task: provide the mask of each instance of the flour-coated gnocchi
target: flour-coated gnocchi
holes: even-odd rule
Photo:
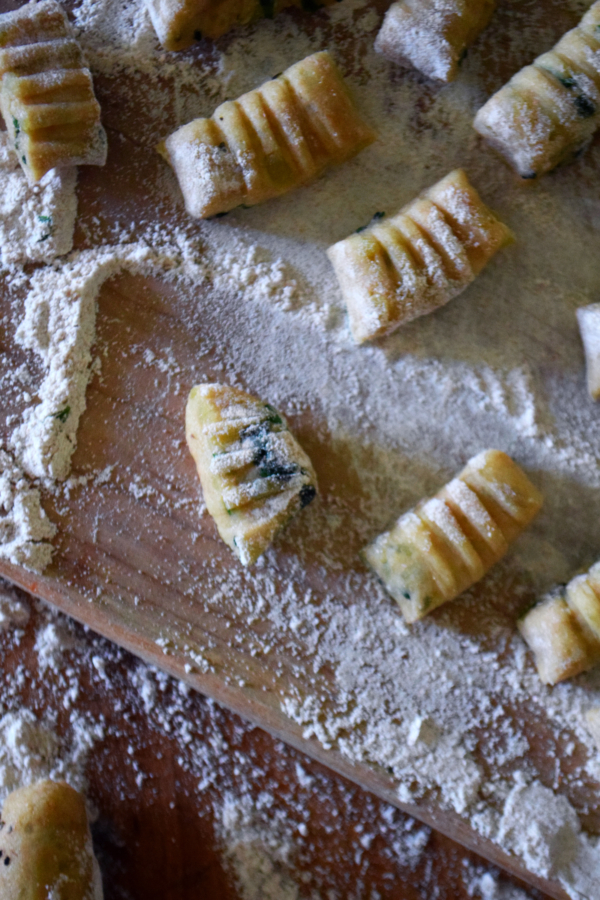
[[[327,252],[336,274],[348,310],[350,327],[354,340],[359,343],[386,335],[404,323],[437,309],[462,292],[498,250],[513,240],[511,232],[482,201],[462,169],[451,173],[389,219],[384,219],[330,247]]]
[[[478,111],[473,126],[488,142],[500,152],[523,178],[533,178],[575,158],[587,145],[600,123],[600,0],[586,13],[577,27],[566,33],[550,52],[541,55],[530,65],[522,69]]]
[[[542,496],[515,462],[502,451],[487,450],[472,458],[461,472],[431,499],[422,501],[413,509],[401,516],[390,530],[378,536],[363,552],[363,556],[398,603],[407,621],[413,623],[444,603],[455,598],[482,577],[507,551],[509,546],[533,519],[542,505]]]
[[[15,11],[0,15],[0,108],[12,145],[27,176],[32,183],[37,182],[49,169],[80,165],[105,165],[107,149],[106,136],[100,121],[100,107],[95,97],[91,75],[64,11],[55,0],[45,0],[39,3],[30,2]]]
[[[268,547],[278,533],[297,512],[312,502],[317,492],[317,479],[311,461],[290,432],[284,419],[274,407],[237,388],[221,384],[210,383],[194,386],[189,397],[186,412],[186,438],[197,467],[206,505],[216,524],[221,537],[233,550],[244,565],[252,564]]]
[[[459,66],[469,45],[475,40],[491,18],[495,5],[494,0],[401,0],[390,5],[376,39],[375,48],[391,61],[408,67],[412,66],[430,78],[446,82],[452,81],[457,75]]]
[[[146,5],[159,40],[165,49],[171,51],[180,51],[188,48],[203,38],[215,39],[239,26],[243,26],[262,18],[273,18],[286,8],[292,7],[303,8],[313,11],[322,6],[328,6],[338,0],[146,0]]]
[[[374,140],[374,134],[358,115],[339,70],[328,52],[319,52],[297,63],[259,88],[218,107],[210,118],[197,119],[180,128],[164,141],[158,148],[174,169],[180,184],[188,212],[193,216],[203,218],[226,212],[240,205],[250,206],[280,195],[317,177],[328,165],[341,163],[353,156]]]
[[[519,630],[534,654],[537,669],[542,681],[548,684],[553,684],[579,674],[600,663],[600,562],[594,565],[586,574],[576,576],[563,588],[558,588],[525,614],[519,622]]]
[[[4,900],[102,900],[103,895],[100,871],[94,854],[84,799],[82,795],[65,783],[47,780],[13,791],[4,802],[0,828],[0,897]]]

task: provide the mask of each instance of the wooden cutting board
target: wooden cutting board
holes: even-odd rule
[[[44,495],[44,506],[58,527],[53,563],[43,576],[0,562],[0,574],[153,664],[165,670],[335,770],[558,899],[566,897],[556,882],[536,878],[518,861],[478,835],[464,820],[430,800],[418,805],[400,804],[392,777],[377,767],[349,762],[340,752],[303,737],[302,729],[282,712],[281,701],[293,688],[304,693],[317,690],[335,700],[336,682],[331,670],[302,678],[302,642],[274,642],[270,655],[252,653],[253,637],[263,640],[270,624],[259,616],[249,619],[231,596],[217,605],[205,594],[216,574],[239,568],[207,516],[198,516],[199,490],[194,466],[184,444],[183,415],[188,391],[197,381],[226,378],[226,347],[201,348],[202,313],[190,313],[190,300],[177,286],[159,278],[124,273],[106,282],[99,295],[97,331],[103,366],[88,388],[88,406],[81,422],[72,473],[75,478],[112,467],[110,479],[100,485],[92,478],[66,495]],[[107,169],[81,171],[76,247],[88,248],[111,239],[115,223],[158,221],[166,226],[184,221],[181,210],[164,196],[164,164],[147,143],[136,138],[143,125],[144,109],[136,104],[134,89],[119,76],[96,78],[111,149]],[[308,411],[291,417],[294,430],[315,463],[323,497],[338,496],[343,503],[359,502],[360,487],[344,468],[344,448],[331,448]],[[343,548],[343,536],[339,538],[339,569],[325,572],[317,556],[309,560],[301,581],[316,591],[344,583],[361,565],[356,559],[356,547]],[[295,559],[295,544],[302,527],[293,525],[279,543],[278,567],[269,574],[272,590],[283,592]],[[534,709],[519,712],[531,716],[540,772],[553,770],[549,738]],[[16,367],[24,360],[23,351],[13,345],[9,328],[0,325],[0,368]],[[209,285],[195,287],[197,310],[214,303]],[[171,365],[149,367],[143,355],[148,351]],[[0,439],[8,433],[4,415],[19,409],[0,410]],[[505,584],[507,608],[515,601],[513,584]],[[9,294],[2,285],[0,312],[8,310]],[[306,673],[311,657],[306,650]]]

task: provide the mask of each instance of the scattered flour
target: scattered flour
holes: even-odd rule
[[[8,631],[15,629],[19,630],[26,625],[29,619],[29,608],[27,603],[17,597],[16,593],[11,587],[0,580],[0,632]]]
[[[49,171],[37,185],[31,187],[9,143],[7,132],[0,132],[0,267],[9,267],[30,261],[47,262],[72,250],[74,227],[77,209],[76,185],[77,173],[75,168]]]
[[[116,248],[106,247],[99,251],[83,251],[52,267],[39,270],[31,277],[31,286],[25,301],[25,315],[16,334],[16,340],[23,347],[34,351],[44,364],[45,376],[38,390],[39,403],[26,409],[22,424],[13,430],[12,442],[21,464],[31,477],[62,481],[68,477],[72,454],[76,446],[76,436],[80,418],[86,407],[86,390],[91,374],[93,345],[95,338],[96,298],[103,282],[124,269],[137,270],[154,257],[152,251],[142,244]]]
[[[55,526],[50,522],[42,508],[39,490],[31,485],[20,466],[9,453],[0,448],[0,557],[16,565],[21,565],[36,571],[42,571],[49,564],[52,553],[51,540],[56,532]]]

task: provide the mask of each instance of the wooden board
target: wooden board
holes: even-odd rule
[[[73,463],[73,477],[113,467],[109,482],[99,485],[93,478],[67,495],[44,495],[45,507],[59,528],[54,562],[42,578],[2,562],[0,574],[150,662],[162,668],[338,772],[560,900],[565,896],[557,882],[535,878],[520,862],[479,836],[462,818],[441,808],[434,798],[417,805],[399,803],[393,780],[383,769],[351,762],[335,749],[325,750],[317,740],[303,738],[302,728],[283,714],[280,701],[292,691],[318,690],[335,700],[336,684],[332,670],[308,676],[310,656],[299,641],[274,635],[271,654],[254,655],[254,637],[264,643],[268,620],[243,616],[232,597],[215,606],[207,594],[217,573],[228,573],[236,564],[207,516],[198,517],[198,479],[183,440],[183,412],[188,390],[198,381],[228,376],[227,346],[207,346],[202,340],[202,315],[214,315],[216,302],[208,286],[194,288],[194,303],[174,285],[158,278],[123,274],[104,284],[98,302],[98,347],[103,356],[103,371],[92,379]],[[144,117],[131,84],[119,94],[119,79],[96,79],[111,143],[107,169],[81,171],[79,187],[80,216],[76,236],[77,247],[91,247],[110,239],[116,223],[157,221],[172,227],[186,220],[174,201],[163,196],[163,164],[149,143],[135,139]],[[324,572],[317,551],[299,573],[296,552],[307,531],[301,522],[290,527],[279,543],[278,568],[268,575],[273,591],[284,592],[290,571],[299,585],[315,592],[340,586],[362,567],[356,556],[360,534],[346,547],[346,535],[336,537],[337,569]],[[337,497],[349,507],[360,504],[360,487],[345,465],[345,448],[331,446],[319,417],[303,410],[292,417],[293,428],[315,463],[324,497]],[[517,710],[515,714],[530,715],[538,771],[553,772],[557,747],[533,710]],[[0,333],[1,367],[15,367],[25,359],[5,322]],[[522,600],[512,583],[503,586],[505,616],[509,618]],[[143,363],[145,350],[173,363],[162,371]],[[455,626],[474,634],[485,627],[484,619],[461,623],[459,611]],[[260,600],[254,584],[246,585],[254,605]],[[557,31],[574,23],[557,18]],[[597,828],[597,817],[592,811],[588,822]],[[205,672],[193,661],[204,659]],[[7,291],[0,302],[8,309]],[[8,432],[3,422],[0,437]]]

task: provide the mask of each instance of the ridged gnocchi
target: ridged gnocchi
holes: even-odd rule
[[[431,312],[461,293],[498,250],[513,240],[512,233],[481,200],[462,169],[452,172],[391,218],[382,220],[330,247],[327,252],[334,269],[348,310],[350,327],[354,340],[360,343],[386,335],[408,321]]]
[[[488,23],[496,6],[494,0],[401,0],[392,4],[388,10],[376,39],[375,49],[393,62],[406,66],[412,66],[428,77],[448,83],[456,77],[459,65],[468,47]]]
[[[374,133],[359,117],[337,66],[328,52],[319,52],[297,63],[259,88],[218,107],[211,118],[197,119],[180,128],[157,148],[175,170],[189,215],[203,218],[226,212],[240,205],[251,206],[280,195],[314,179],[330,165],[341,163],[358,153],[375,139]]]
[[[216,39],[236,27],[246,25],[262,18],[273,18],[286,8],[297,7],[313,11],[322,6],[330,5],[337,0],[146,0],[146,5],[159,40],[165,49],[171,51],[180,51],[188,48],[203,38]]]
[[[523,616],[519,622],[519,629],[524,639],[534,653],[537,670],[542,681],[547,684],[553,684],[574,676],[600,663],[600,561],[586,573],[573,578],[565,588],[557,588]]]
[[[530,65],[522,69],[478,111],[473,126],[494,148],[498,150],[523,178],[533,178],[575,158],[586,146],[600,124],[600,0],[586,13],[577,27],[566,33],[551,51],[540,56]]]
[[[441,605],[455,598],[485,575],[488,570],[503,557],[512,541],[530,524],[542,506],[542,496],[518,465],[506,454],[497,450],[487,450],[472,458],[460,473],[432,498],[422,501],[413,509],[402,515],[390,530],[378,536],[363,552],[364,558],[399,605],[407,621],[413,623]]]
[[[12,145],[29,180],[34,184],[50,169],[79,165],[105,165],[107,150],[106,136],[100,120],[100,107],[95,97],[91,75],[64,11],[55,0],[44,0],[39,3],[31,2],[15,11],[0,15],[0,108]]]
[[[310,459],[290,432],[284,419],[275,408],[245,392],[227,385],[210,383],[194,387],[189,396],[186,412],[186,435],[189,448],[196,463],[207,508],[216,523],[220,536],[244,565],[252,564],[268,547],[278,533],[297,512],[312,502],[317,492],[317,478]]]

